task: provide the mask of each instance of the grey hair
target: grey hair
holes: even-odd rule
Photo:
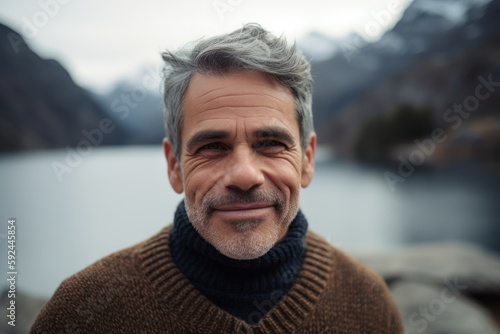
[[[197,73],[223,75],[235,70],[257,71],[265,74],[274,79],[283,86],[289,88],[294,96],[296,116],[299,124],[302,152],[306,149],[313,131],[312,100],[312,80],[309,63],[295,45],[289,45],[283,36],[277,38],[258,24],[246,24],[240,29],[227,34],[199,40],[187,45],[176,51],[166,51],[161,54],[165,64],[164,69],[163,94],[165,109],[165,124],[167,137],[173,146],[176,157],[180,159],[183,118],[183,97],[193,75]]]

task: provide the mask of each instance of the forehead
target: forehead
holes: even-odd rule
[[[184,102],[188,103],[192,100],[208,100],[220,94],[229,93],[237,94],[254,93],[259,93],[263,95],[272,90],[271,94],[277,97],[285,98],[293,97],[289,88],[283,86],[273,79],[263,73],[246,71],[236,71],[220,75],[214,74],[204,74],[196,73],[192,77],[184,98]]]
[[[240,120],[261,122],[267,120],[273,122],[294,123],[298,130],[298,124],[295,116],[294,99],[290,89],[281,85],[276,81],[262,73],[256,72],[239,71],[221,75],[196,73],[191,80],[183,99],[184,123],[183,127],[186,131],[191,126],[202,123],[214,125],[209,121]]]

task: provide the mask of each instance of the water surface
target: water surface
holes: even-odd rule
[[[171,222],[176,206],[182,197],[171,190],[166,175],[166,166],[161,147],[134,147],[130,148],[96,148],[59,181],[52,167],[53,162],[65,163],[67,151],[50,151],[46,152],[0,155],[0,168],[2,236],[2,254],[6,254],[5,236],[7,219],[14,217],[17,221],[18,288],[42,296],[50,296],[62,280],[109,253],[134,244],[152,235]],[[327,162],[318,162],[312,185],[301,193],[301,207],[310,223],[310,228],[342,248],[375,250],[393,248],[415,242],[434,240],[466,240],[494,248],[499,229],[500,210],[497,205],[500,192],[498,185],[487,182],[472,182],[464,177],[435,173],[415,174],[392,193],[383,176],[383,170],[366,169],[356,165]],[[6,255],[0,258],[1,267],[6,269]]]

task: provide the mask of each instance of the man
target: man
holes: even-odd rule
[[[308,186],[313,176],[316,137],[313,131],[311,105],[312,83],[309,64],[297,50],[283,39],[275,37],[257,25],[250,24],[230,34],[199,41],[178,51],[164,53],[165,69],[164,96],[168,139],[163,142],[171,187],[178,193],[185,192],[185,199],[177,208],[173,224],[148,240],[107,257],[64,281],[51,300],[41,312],[32,329],[33,333],[365,333],[402,333],[402,327],[398,312],[383,281],[376,275],[307,229],[307,221],[299,209],[299,188]]]

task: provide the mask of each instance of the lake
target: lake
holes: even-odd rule
[[[65,163],[67,152],[63,150],[0,155],[0,208],[2,223],[0,232],[2,272],[6,272],[6,227],[8,218],[15,218],[17,226],[17,263],[18,277],[17,288],[36,295],[49,297],[62,280],[105,255],[144,240],[171,222],[175,208],[182,197],[171,190],[166,175],[166,165],[161,147],[96,148],[80,161],[73,161],[73,168],[58,177],[53,168],[54,163]],[[310,228],[323,236],[332,243],[346,249],[379,250],[397,248],[412,243],[442,240],[459,240],[473,242],[492,249],[500,250],[497,239],[500,234],[500,183],[480,173],[473,174],[466,168],[455,173],[434,171],[417,172],[391,191],[383,175],[385,169],[370,169],[358,165],[331,161],[319,157],[313,182],[301,195],[301,207],[310,223]],[[0,287],[5,288],[7,283],[3,279]]]

